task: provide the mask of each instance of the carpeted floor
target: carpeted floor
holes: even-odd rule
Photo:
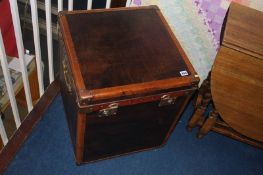
[[[209,174],[218,175],[234,174],[241,175],[259,175],[263,174],[263,151],[242,143],[235,141],[223,136],[211,132],[207,136],[200,140],[195,137],[196,132],[188,133],[185,129],[186,123],[192,112],[193,108],[189,105],[169,140],[167,144],[162,148],[107,160],[80,166],[76,166],[74,160],[72,147],[69,138],[69,134],[64,114],[61,96],[58,96],[50,107],[29,138],[18,153],[13,161],[4,174],[11,175],[46,175],[50,174],[61,175],[75,175],[79,174],[96,175],[176,175],[189,175],[200,174],[205,175]]]

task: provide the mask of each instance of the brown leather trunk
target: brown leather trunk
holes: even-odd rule
[[[101,10],[63,12],[59,13],[60,31],[60,56],[61,68],[60,72],[61,90],[68,123],[77,163],[88,162],[148,149],[162,145],[167,141],[189,99],[196,89],[199,79],[183,50],[168,26],[159,9],[155,6],[136,8],[120,8]]]

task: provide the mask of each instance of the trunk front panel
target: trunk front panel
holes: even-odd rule
[[[118,155],[154,147],[159,146],[166,141],[165,139],[169,132],[170,128],[174,127],[175,123],[179,118],[179,113],[184,104],[186,97],[181,96],[177,98],[176,103],[168,106],[158,107],[158,101],[128,106],[119,108],[116,115],[104,117],[99,117],[97,112],[87,114],[87,118],[85,136],[85,142],[84,161],[90,161]]]

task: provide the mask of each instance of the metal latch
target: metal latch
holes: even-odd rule
[[[168,95],[163,95],[161,98],[161,99],[158,106],[160,107],[170,105],[175,103],[177,97],[171,97]]]
[[[117,103],[113,103],[111,104],[107,107],[108,108],[102,109],[100,110],[98,115],[100,116],[98,117],[103,117],[112,116],[117,114],[118,104]]]

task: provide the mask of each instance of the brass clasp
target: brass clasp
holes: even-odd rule
[[[113,103],[111,104],[106,108],[105,109],[101,109],[99,112],[99,117],[105,117],[112,116],[117,114],[118,104],[117,103]]]
[[[178,97],[171,97],[168,95],[163,95],[161,98],[161,99],[158,106],[160,107],[169,105],[174,104],[177,98]]]

